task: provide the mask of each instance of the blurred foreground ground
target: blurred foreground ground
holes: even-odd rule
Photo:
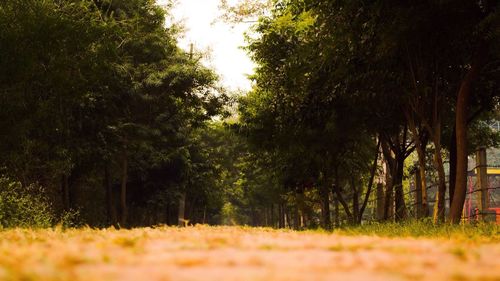
[[[0,231],[0,280],[69,280],[73,281],[88,280],[214,280],[218,281],[231,280],[381,280],[473,280],[500,281],[500,241],[484,241],[461,239],[382,238],[374,236],[349,236],[312,232],[277,231],[268,229],[199,226],[187,228],[166,228],[123,230],[94,230],[90,229],[74,230],[16,230]]]

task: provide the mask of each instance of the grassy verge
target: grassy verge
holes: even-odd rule
[[[334,231],[334,233],[344,235],[363,235],[387,237],[406,237],[442,239],[465,240],[484,242],[500,242],[500,226],[488,223],[480,223],[472,225],[468,224],[464,225],[452,225],[448,224],[436,225],[428,221],[410,221],[399,223],[374,223],[358,226],[353,226],[341,228]]]

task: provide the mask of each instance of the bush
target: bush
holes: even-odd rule
[[[75,228],[83,226],[80,216],[80,211],[75,209],[71,209],[71,210],[63,212],[58,221],[58,225],[64,228]]]
[[[23,227],[34,227],[36,228],[49,227],[53,224],[54,218],[49,201],[44,195],[44,192],[42,188],[36,185],[23,186],[21,183],[13,181],[5,177],[0,177],[0,228]]]

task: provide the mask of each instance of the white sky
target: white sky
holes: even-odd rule
[[[240,49],[245,43],[243,34],[249,25],[244,24],[238,25],[233,27],[220,21],[214,22],[221,13],[218,9],[219,0],[178,0],[177,4],[172,13],[176,21],[181,21],[186,29],[184,38],[181,38],[179,43],[182,48],[189,49],[189,45],[193,43],[196,50],[204,52],[208,54],[204,64],[216,70],[221,78],[222,85],[231,90],[250,90],[251,84],[247,76],[253,72],[254,65],[245,51]],[[162,0],[157,0],[160,4]]]

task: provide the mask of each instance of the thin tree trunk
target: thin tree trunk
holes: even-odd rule
[[[185,211],[186,197],[186,193],[184,192],[182,192],[179,198],[178,220],[178,226],[187,226],[187,221],[185,218]]]
[[[390,221],[395,221],[395,200],[394,191],[394,187],[395,186],[391,185],[391,191],[389,195],[390,198],[388,202],[387,201],[388,210],[387,214],[389,222]],[[387,200],[387,197],[386,198]]]
[[[255,204],[251,204],[251,220],[252,226],[256,227],[258,223],[258,221],[256,211],[254,205]]]
[[[339,188],[336,183],[333,188],[334,193],[335,192],[337,199],[337,200],[342,206],[343,207],[349,222],[352,222],[353,220],[353,216],[346,201],[344,199]]]
[[[333,194],[334,196],[334,209],[335,223],[335,227],[340,227],[339,207],[339,201],[337,197],[338,197],[337,195]]]
[[[446,179],[441,152],[441,114],[440,109],[441,99],[439,95],[438,82],[436,77],[434,94],[433,115],[433,130],[429,128],[435,148],[434,155],[434,162],[438,175],[438,185],[437,212],[434,218],[434,223],[443,223],[445,220],[445,209]]]
[[[262,213],[264,217],[264,221],[262,226],[265,227],[269,226],[268,225],[268,214],[267,207],[263,207],[263,209]]]
[[[203,214],[203,219],[202,224],[206,224],[206,217],[207,207],[205,204]]]
[[[400,221],[406,219],[407,217],[406,206],[404,196],[403,183],[402,185],[403,177],[403,171],[404,159],[401,155],[397,155],[397,166],[395,178],[397,180],[392,184],[394,184],[395,196],[396,221]]]
[[[421,178],[421,174],[418,167],[417,167],[417,171],[415,173],[415,190],[416,196],[415,200],[416,208],[416,218],[418,219],[422,219],[420,218],[424,217],[424,213],[422,201],[422,191],[423,191]]]
[[[360,194],[359,190],[356,186],[355,179],[353,178],[351,178],[351,188],[353,192],[352,199],[352,215],[351,222],[354,226],[355,225],[359,223],[360,214],[359,213],[359,200]]]
[[[298,220],[299,224],[298,225],[298,229],[303,229],[305,226],[305,219],[304,196],[303,189],[296,193],[298,214],[299,215]]]
[[[284,213],[285,211],[285,227],[288,228],[292,228],[291,224],[292,220],[292,216],[291,209],[289,210],[285,205]]]
[[[121,214],[120,223],[121,227],[126,227],[127,225],[128,214],[127,203],[127,192],[128,170],[128,158],[126,150],[126,148],[122,156],[122,172],[121,179],[120,200]]]
[[[393,218],[393,196],[394,178],[393,178],[395,166],[395,160],[387,142],[381,142],[381,146],[384,157],[385,167],[385,182],[386,186],[385,187],[384,210],[383,214],[384,220],[388,220]]]
[[[421,212],[422,217],[428,217],[429,215],[428,197],[427,192],[426,170],[426,160],[425,151],[426,151],[425,147],[420,147],[416,147],[417,152],[419,167],[418,171],[420,175],[419,175],[421,191],[421,208],[422,214]]]
[[[285,224],[285,206],[284,208],[283,203],[280,202],[278,205],[278,228],[281,229],[286,227]]]
[[[298,196],[296,192],[295,204],[294,213],[294,229],[299,230],[300,230],[300,215],[298,199]]]
[[[117,223],[117,219],[116,208],[114,201],[114,197],[110,174],[109,169],[109,165],[105,163],[104,170],[104,182],[106,193],[106,207],[107,213],[108,225],[114,225]]]
[[[421,182],[418,186],[422,188],[421,190],[422,198],[421,202],[422,206],[417,206],[417,210],[421,210],[422,213],[417,216],[421,217],[425,217],[429,216],[428,200],[427,195],[426,169],[426,155],[427,137],[422,138],[421,140],[422,130],[418,131],[415,122],[413,115],[406,111],[405,114],[408,122],[409,128],[412,133],[413,139],[417,153],[419,167],[418,172],[420,173],[419,178]]]
[[[186,208],[185,218],[190,218],[187,221],[194,225],[196,224],[197,220],[196,203],[197,202],[193,201],[197,199],[193,199],[190,201],[188,200],[187,199],[185,203],[187,207]]]
[[[377,186],[377,196],[376,200],[377,220],[380,221],[384,220],[384,207],[385,209],[384,200],[384,188],[382,183],[378,183]]]
[[[276,227],[276,223],[275,225],[276,220],[275,219],[274,204],[271,204],[270,209],[271,226],[271,227],[275,228],[273,227]]]
[[[328,186],[329,184],[328,180],[325,180],[321,187],[320,194],[321,192],[321,200],[322,206],[321,210],[322,220],[322,227],[325,229],[331,229],[330,205],[330,194]]]
[[[451,206],[454,197],[454,193],[456,181],[457,165],[457,156],[456,127],[454,124],[451,136],[449,154],[450,152],[449,161],[449,181],[448,185],[449,191],[449,206]],[[476,112],[468,119],[467,124],[473,121],[482,111],[482,109]]]

